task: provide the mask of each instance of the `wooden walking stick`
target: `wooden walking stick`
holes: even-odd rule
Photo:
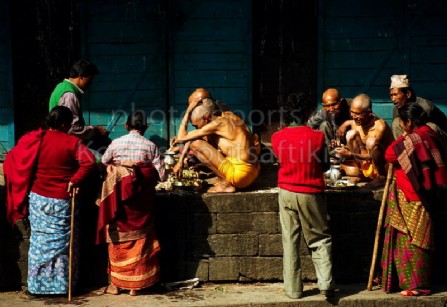
[[[372,290],[372,284],[374,276],[374,272],[375,268],[378,249],[380,234],[383,222],[383,218],[387,200],[388,196],[389,187],[393,174],[393,165],[390,163],[388,167],[386,182],[384,189],[383,194],[377,225],[375,236],[374,246],[373,251],[369,277],[368,281],[367,290],[370,291]]]
[[[73,259],[73,254],[74,234],[74,222],[75,216],[74,218],[75,212],[75,189],[72,189],[71,208],[71,216],[70,231],[69,252],[69,270],[68,291],[68,301],[71,301],[72,295],[72,289]]]

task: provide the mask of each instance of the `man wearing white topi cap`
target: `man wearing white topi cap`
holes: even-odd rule
[[[391,100],[395,107],[393,112],[392,132],[396,140],[403,132],[402,128],[399,126],[398,109],[407,103],[416,103],[420,105],[428,116],[429,126],[439,134],[445,134],[447,130],[447,118],[445,114],[429,100],[416,96],[414,91],[410,84],[410,81],[407,74],[401,75],[391,75],[391,83],[389,91]]]

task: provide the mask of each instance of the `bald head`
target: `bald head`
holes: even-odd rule
[[[190,104],[194,101],[201,100],[205,98],[211,98],[211,95],[208,90],[207,90],[203,88],[198,88],[189,96],[188,103]]]
[[[329,88],[323,93],[322,98],[322,102],[323,106],[327,105],[331,105],[340,101],[341,100],[341,96],[338,90],[334,88]]]
[[[372,102],[369,96],[365,94],[358,94],[353,100],[351,104],[351,109],[356,108],[354,109],[360,110],[363,112],[372,110]]]

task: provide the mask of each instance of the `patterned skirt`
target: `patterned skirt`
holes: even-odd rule
[[[28,275],[27,279],[28,291],[33,294],[68,294],[69,258],[70,225],[71,221],[71,208],[70,199],[56,199],[44,197],[32,192],[31,191],[29,202],[29,217],[31,228],[30,245],[28,255]],[[75,230],[75,237],[73,253],[73,266],[72,283],[74,288],[78,279],[78,264],[77,231]]]
[[[394,181],[390,188],[387,211],[386,222],[381,263],[382,271],[382,289],[387,292],[392,292],[400,290],[417,290],[425,294],[429,294],[431,282],[434,245],[432,231],[431,217],[420,201],[415,201],[407,202],[405,196],[402,191],[396,188]]]
[[[118,288],[132,290],[139,290],[151,286],[156,283],[159,279],[160,274],[158,254],[160,249],[158,240],[151,236],[139,239],[125,242],[113,243],[109,243],[108,247],[109,257],[109,266],[110,282]]]

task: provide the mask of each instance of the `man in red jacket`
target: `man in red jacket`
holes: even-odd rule
[[[328,223],[329,219],[324,191],[325,185],[323,172],[329,167],[327,150],[324,133],[304,125],[310,110],[311,103],[309,98],[303,94],[294,94],[289,96],[282,118],[282,123],[286,127],[272,135],[272,148],[279,162],[278,180],[279,192],[279,210],[282,232],[283,254],[283,269],[284,289],[287,296],[291,298],[301,298],[303,293],[303,284],[301,278],[301,266],[299,252],[300,238],[302,232],[306,244],[311,251],[311,255],[315,268],[318,280],[317,285],[321,293],[327,297],[333,295],[334,283],[332,277],[332,261],[331,256],[332,240]]]

